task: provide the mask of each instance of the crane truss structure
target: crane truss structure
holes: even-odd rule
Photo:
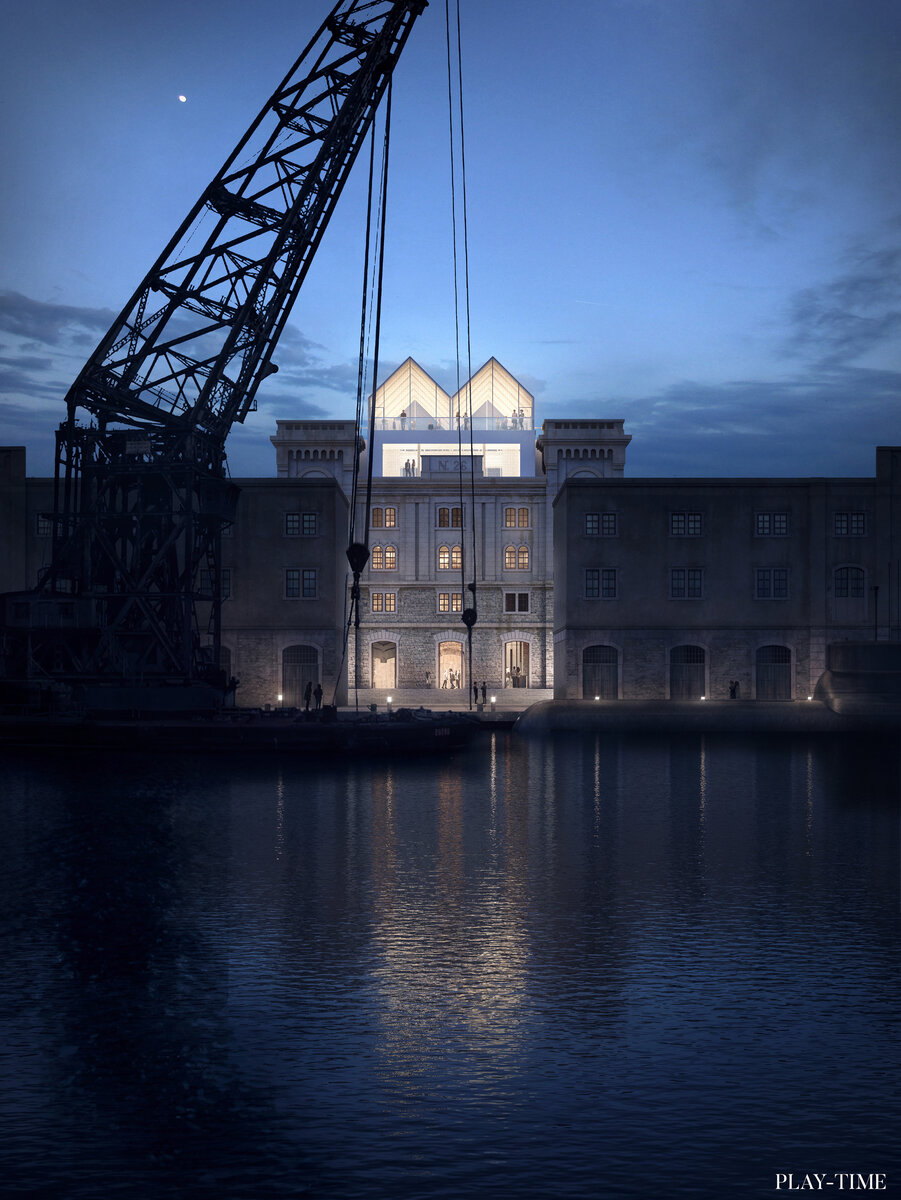
[[[4,610],[6,675],[74,681],[193,683],[210,677],[219,666],[220,533],[234,518],[238,490],[227,478],[224,443],[229,430],[253,409],[260,382],[275,370],[272,353],[413,25],[428,0],[340,0],[176,233],[76,379],[67,396],[67,417],[57,432],[52,559],[35,592],[7,596]]]

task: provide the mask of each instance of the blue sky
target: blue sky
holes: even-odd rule
[[[537,417],[621,416],[633,437],[626,468],[631,475],[873,474],[875,445],[901,442],[901,71],[901,6],[892,0],[536,0],[462,0],[473,367],[494,355],[536,394]],[[29,474],[52,473],[52,442],[69,382],[328,10],[327,0],[132,4],[35,0],[8,11],[0,93],[5,176],[0,205],[0,441],[29,446]],[[411,355],[452,391],[455,377],[444,4],[434,0],[415,26],[395,77],[381,373]],[[272,474],[274,419],[353,415],[364,219],[365,164],[360,163],[340,202],[276,354],[281,370],[260,389],[258,411],[228,439],[233,474]]]

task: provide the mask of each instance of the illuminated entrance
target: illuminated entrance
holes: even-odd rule
[[[529,646],[528,642],[506,642],[504,653],[504,687],[525,688],[529,687]]]
[[[463,686],[463,647],[461,642],[440,642],[438,649],[439,658],[438,673],[438,687],[442,689],[449,689]]]
[[[377,641],[371,645],[371,666],[372,688],[392,689],[396,687],[396,643],[385,641]]]

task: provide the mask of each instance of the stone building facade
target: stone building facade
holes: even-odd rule
[[[628,436],[620,419],[548,420],[536,431],[533,396],[493,358],[452,396],[409,358],[378,390],[372,403],[352,521],[355,424],[349,420],[277,421],[274,476],[234,480],[241,488],[235,525],[223,542],[222,666],[241,681],[239,704],[298,705],[307,683],[322,682],[326,702],[344,703],[352,686],[391,693],[471,684],[463,610],[473,604],[468,584],[475,579],[477,620],[472,637],[472,678],[490,688],[554,689],[556,697],[650,698],[725,697],[736,682],[741,697],[803,698],[812,693],[830,642],[901,635],[901,449],[879,448],[876,477],[848,479],[631,479],[624,476]],[[26,477],[24,447],[0,448],[0,591],[32,587],[49,554],[53,480]],[[364,486],[372,458],[372,487],[368,515],[369,563],[363,575],[360,629],[348,628],[350,577],[344,550],[368,528]]]
[[[806,699],[826,667],[826,645],[838,642],[898,638],[901,633],[901,448],[877,448],[876,477],[839,479],[693,479],[567,480],[555,501],[555,696],[613,699],[714,698]]]

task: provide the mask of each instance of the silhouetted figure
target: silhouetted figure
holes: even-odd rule
[[[306,711],[309,713],[311,702],[313,686],[312,681],[309,680],[304,691],[304,702]]]
[[[400,413],[401,428],[403,431],[406,427],[406,419],[407,415],[405,410]]]
[[[479,690],[478,683],[474,681],[472,685],[473,693],[473,699],[475,703],[478,703],[479,695]]]
[[[320,711],[323,695],[323,691],[321,683],[317,682],[313,694],[315,701],[315,707],[316,711]]]
[[[485,703],[487,698],[487,692],[486,683],[484,680],[481,685],[481,694],[482,702]]]
[[[427,688],[431,688],[431,674],[430,670],[426,670],[425,675],[425,684]]]

